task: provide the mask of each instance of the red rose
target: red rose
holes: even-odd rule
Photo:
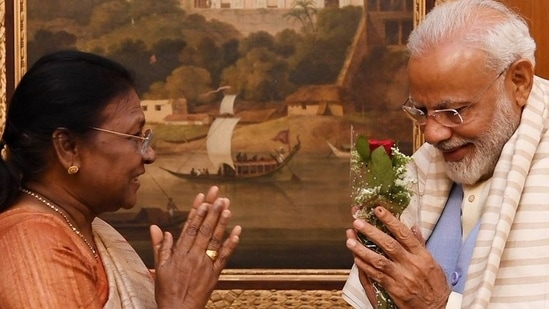
[[[392,152],[391,148],[395,147],[395,142],[392,140],[387,140],[389,139],[383,140],[376,140],[370,139],[369,142],[369,146],[370,152],[372,152],[377,148],[382,146],[385,148],[385,152],[389,155],[390,158],[392,158]]]

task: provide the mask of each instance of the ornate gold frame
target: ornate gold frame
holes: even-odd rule
[[[6,4],[4,0],[0,1],[0,63],[1,67],[0,84],[0,125],[1,123],[0,132],[4,131],[3,130],[3,125],[5,122],[6,100],[6,48],[6,31]]]
[[[26,5],[26,0],[14,0],[13,3],[13,23],[14,27],[13,32],[13,40],[14,44],[13,53],[14,64],[13,71],[13,79],[16,84],[20,79],[26,70],[27,64],[27,41],[26,24],[27,20],[26,13],[27,10]]]
[[[334,269],[299,269],[295,270],[287,269],[276,270],[272,269],[228,269],[223,272],[216,290],[212,295],[208,308],[233,308],[253,306],[267,308],[271,304],[286,307],[285,303],[293,303],[289,306],[296,309],[300,303],[309,304],[313,301],[318,304],[319,301],[327,301],[325,308],[346,306],[340,295],[340,291],[348,275],[349,270]],[[0,0],[0,123],[2,127],[5,122],[6,101],[13,91],[14,86],[26,70],[27,60],[26,10],[26,0]],[[414,26],[424,18],[429,0],[414,0]],[[417,148],[423,141],[421,133],[414,127],[414,141]],[[255,302],[247,302],[246,298],[253,298]],[[437,0],[436,3],[443,1]]]

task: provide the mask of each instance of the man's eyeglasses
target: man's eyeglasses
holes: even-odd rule
[[[113,134],[115,135],[137,139],[142,140],[142,143],[140,151],[142,155],[145,154],[149,147],[151,142],[153,133],[151,129],[146,130],[142,135],[144,136],[139,136],[123,133],[105,129],[96,127],[90,127],[90,129]]]
[[[434,118],[438,123],[446,127],[455,127],[464,123],[464,119],[461,113],[479,101],[482,97],[494,84],[503,74],[508,69],[506,68],[497,75],[495,79],[479,94],[468,104],[458,109],[437,109],[429,113],[425,108],[417,108],[417,104],[410,96],[403,105],[402,108],[406,115],[419,125],[425,125],[427,122],[427,117],[430,116]]]

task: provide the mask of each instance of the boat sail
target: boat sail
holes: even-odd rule
[[[232,157],[231,150],[231,141],[234,129],[241,118],[234,117],[234,102],[236,98],[236,95],[225,95],[220,106],[220,116],[215,119],[211,125],[209,132],[208,132],[206,144],[208,156],[213,165],[217,167],[222,166],[222,164],[226,164],[230,166],[234,169],[235,167]]]
[[[298,136],[296,145],[290,147],[287,138],[283,141],[288,143],[289,150],[286,155],[283,149],[279,150],[274,154],[271,153],[268,158],[248,158],[240,153],[234,158],[232,154],[232,138],[233,132],[240,119],[234,116],[234,103],[237,95],[225,95],[220,105],[219,116],[215,119],[211,125],[206,138],[206,146],[208,157],[213,166],[217,168],[216,172],[212,173],[207,170],[195,170],[194,168],[188,173],[177,172],[166,168],[160,167],[178,178],[197,180],[213,180],[217,181],[268,178],[272,179],[275,174],[290,162],[293,157],[300,149],[300,141]],[[289,134],[286,129],[284,133]]]

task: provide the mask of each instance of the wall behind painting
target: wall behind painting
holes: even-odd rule
[[[536,57],[536,74],[545,78],[549,78],[549,41],[546,36],[547,30],[549,27],[549,20],[547,16],[549,12],[549,1],[545,0],[501,0],[506,4],[516,10],[526,18],[529,23],[533,37],[536,41],[537,46]]]

